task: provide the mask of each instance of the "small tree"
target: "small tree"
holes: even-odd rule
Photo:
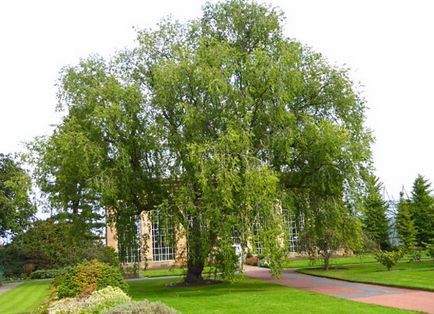
[[[305,218],[305,222],[301,234],[300,245],[303,250],[308,252],[313,257],[319,255],[323,260],[324,269],[328,271],[330,264],[330,259],[335,252],[339,250],[350,251],[354,250],[360,247],[361,241],[361,225],[359,219],[352,213],[351,209],[347,207],[339,201],[333,201],[329,203],[322,202],[321,207],[316,211]]]
[[[403,252],[399,250],[400,251],[393,251],[389,252],[378,250],[375,254],[375,259],[380,263],[386,267],[388,271],[390,271],[392,267],[396,264],[403,255]]]

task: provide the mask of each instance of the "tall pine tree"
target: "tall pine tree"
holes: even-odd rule
[[[432,195],[431,183],[421,175],[419,173],[413,184],[411,203],[411,213],[417,232],[416,241],[417,247],[423,247],[427,243],[431,243],[434,239],[434,199]]]
[[[389,235],[389,224],[386,212],[388,208],[387,202],[383,198],[381,194],[381,189],[382,185],[376,176],[370,176],[367,181],[367,194],[364,200],[364,212],[363,225],[364,231],[368,238],[374,242],[376,246],[385,251],[391,247]]]

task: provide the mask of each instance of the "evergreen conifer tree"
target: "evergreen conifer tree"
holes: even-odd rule
[[[427,243],[431,243],[434,239],[434,199],[432,195],[431,183],[421,175],[418,175],[413,184],[413,187],[411,195],[411,214],[417,231],[416,240],[416,245],[419,247],[423,247]]]
[[[387,203],[383,198],[380,191],[382,185],[376,176],[370,176],[367,181],[367,194],[364,200],[364,209],[365,209],[363,221],[363,225],[364,231],[368,238],[373,241],[377,246],[383,250],[389,249],[391,245],[389,235],[389,222],[386,213],[388,207]]]
[[[400,200],[398,206],[398,210],[396,220],[396,224],[398,235],[402,245],[407,249],[413,249],[416,244],[417,230],[416,230],[414,221],[411,214],[411,204],[409,200],[404,198],[403,194],[401,191]]]

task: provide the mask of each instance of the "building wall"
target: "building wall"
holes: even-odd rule
[[[152,236],[152,224],[149,213],[145,212],[141,214],[140,219],[141,244],[142,248],[141,252],[145,252],[145,256],[141,255],[140,267],[145,268],[146,263],[148,269],[169,268],[173,266],[180,266],[185,265],[186,255],[186,238],[183,231],[179,229],[176,229],[175,248],[175,258],[173,259],[161,261],[155,260],[153,255]],[[290,221],[285,221],[288,225],[290,236],[291,249],[288,257],[298,257],[303,255],[298,252],[298,233],[292,216]],[[106,234],[106,245],[113,247],[117,252],[118,248],[118,243],[115,229],[108,226]],[[252,239],[248,244],[249,250],[253,250],[253,246],[256,246]],[[282,238],[282,244],[284,242]]]
[[[182,266],[185,262],[186,239],[181,230],[176,230],[176,236],[174,252],[175,258],[170,260],[158,261],[154,260],[152,240],[152,223],[149,217],[149,213],[142,213],[140,217],[140,230],[141,248],[141,258],[140,267],[143,268],[147,267],[148,269],[169,268],[173,266]],[[106,245],[112,247],[118,252],[118,242],[115,228],[107,225],[106,232]],[[144,257],[142,253],[146,254]]]

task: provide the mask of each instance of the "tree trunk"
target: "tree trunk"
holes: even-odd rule
[[[188,251],[187,274],[185,280],[186,283],[191,283],[203,281],[202,273],[204,268],[204,255],[201,248],[200,223],[196,218],[192,218],[190,225],[191,229],[188,239]]]
[[[324,259],[323,257],[324,263],[324,270],[329,270],[329,266],[330,262],[331,253],[327,252],[323,255]]]
[[[185,282],[189,283],[193,283],[203,281],[202,272],[204,268],[204,262],[200,261],[189,259],[188,261],[188,265],[187,274],[185,280]]]

